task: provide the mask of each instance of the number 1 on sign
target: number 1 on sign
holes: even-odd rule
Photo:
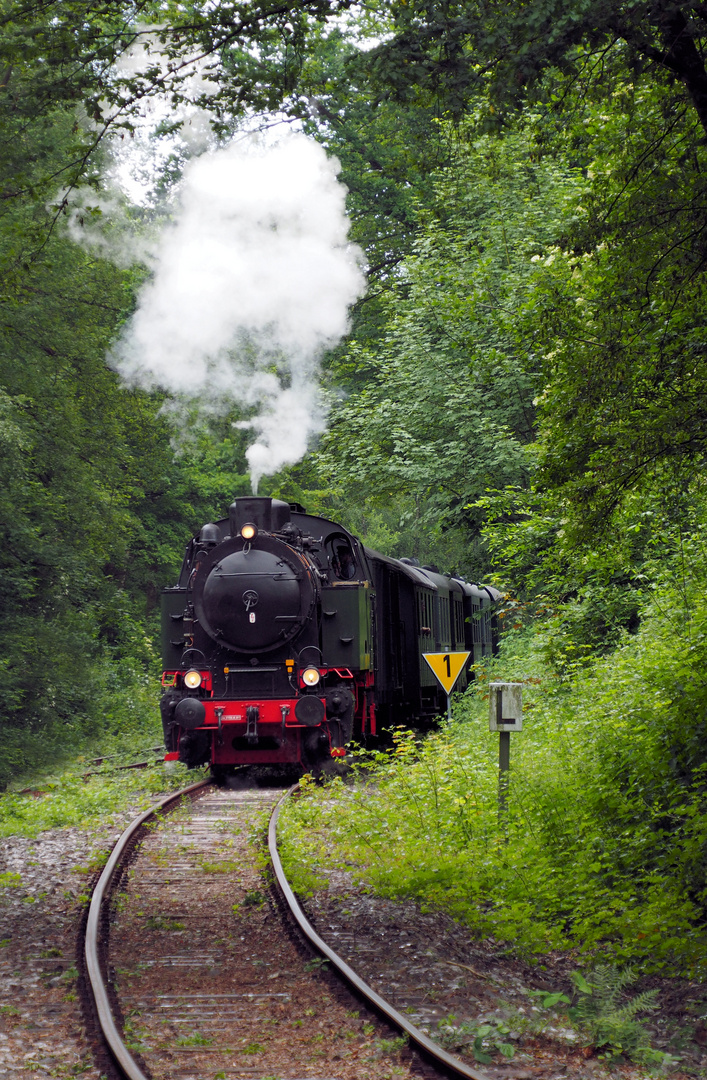
[[[446,666],[447,672],[447,679],[451,679],[452,676],[451,671],[450,657],[448,653],[443,656],[443,662]]]

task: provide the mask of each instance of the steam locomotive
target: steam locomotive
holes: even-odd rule
[[[499,594],[407,559],[396,560],[372,551],[336,522],[307,514],[299,504],[263,497],[236,497],[225,519],[206,524],[188,544],[178,584],[162,592],[163,693],[161,704],[167,758],[193,766],[210,763],[217,776],[241,765],[284,765],[318,773],[329,762],[345,755],[347,742],[376,736],[393,725],[424,721],[442,713],[446,699],[422,654],[467,651],[472,655],[456,686],[465,689],[474,663],[495,650],[496,624],[492,609]]]

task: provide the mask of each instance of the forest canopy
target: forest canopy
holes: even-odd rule
[[[371,7],[349,1],[115,3],[0,0],[0,263],[2,274],[0,341],[0,505],[3,618],[0,630],[0,781],[156,710],[158,665],[154,617],[159,590],[173,580],[188,535],[250,488],[246,458],[253,409],[236,399],[208,414],[163,387],[122,379],[111,356],[155,268],[146,257],[108,258],[116,231],[146,239],[173,221],[183,179],[199,155],[258,131],[266,138],[301,132],[338,160],[350,225],[349,241],[363,252],[368,286],[350,310],[350,332],[321,358],[321,379],[329,422],[301,461],[262,479],[262,490],[336,517],[380,551],[417,557],[502,586],[515,631],[545,634],[544,662],[562,685],[651,627],[666,582],[682,596],[679,693],[699,694],[704,649],[692,605],[701,572],[707,413],[705,268],[707,257],[707,12],[702,4],[536,1],[518,4],[394,0]],[[671,797],[690,803],[705,758],[695,721],[687,734],[678,725],[663,749],[683,764]],[[140,197],[115,196],[116,176],[138,146],[146,152]],[[174,413],[190,436],[174,446]],[[208,134],[198,143],[195,116]]]
[[[160,590],[174,582],[189,536],[250,490],[259,386],[274,386],[297,410],[306,396],[316,412],[297,453],[258,475],[261,491],[334,518],[382,553],[416,558],[502,589],[503,648],[455,708],[455,724],[420,747],[410,732],[368,765],[383,768],[375,800],[376,887],[447,907],[474,927],[529,949],[574,948],[704,978],[707,648],[705,459],[707,455],[707,7],[701,3],[589,0],[388,0],[372,5],[345,0],[110,0],[0,0],[0,570],[0,788],[130,732],[156,742],[160,669],[157,610]],[[188,381],[143,379],[119,359],[146,292],[157,297],[160,272],[202,163],[242,146],[304,146],[321,182],[316,206],[302,212],[315,231],[332,218],[335,251],[347,265],[336,332],[317,331],[313,360],[288,369],[281,340],[258,369],[254,334],[237,337],[243,360],[231,385],[217,382],[215,357],[195,352],[212,393],[189,393]],[[197,229],[187,288],[165,308],[172,333],[159,347],[169,370],[174,342],[215,335],[232,279]],[[510,783],[504,832],[498,824],[496,762],[488,737],[484,686],[492,676],[523,682],[529,713]],[[297,172],[281,157],[260,183],[277,194],[277,206],[250,251],[298,232]],[[344,859],[361,859],[360,810],[326,790],[318,814],[335,818]],[[289,275],[322,299],[333,276],[318,255]],[[259,308],[266,256],[241,274],[241,307]],[[304,798],[291,823],[293,849],[311,842],[312,805]],[[205,186],[190,219],[202,224],[221,196]],[[506,853],[521,852],[522,876]]]

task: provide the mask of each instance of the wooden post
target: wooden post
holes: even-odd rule
[[[489,723],[490,731],[499,731],[499,784],[498,793],[499,823],[504,824],[507,811],[509,784],[510,754],[510,731],[522,731],[522,685],[518,683],[508,683],[494,682],[490,685],[489,708]]]
[[[499,820],[505,819],[507,803],[510,761],[510,731],[502,731],[499,732],[499,793],[498,797],[499,809]]]

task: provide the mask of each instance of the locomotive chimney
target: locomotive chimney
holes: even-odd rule
[[[251,523],[257,526],[258,531],[269,532],[280,532],[290,520],[290,505],[283,501],[266,497],[249,496],[236,498],[229,508],[229,518],[230,536],[238,536],[244,524]]]

